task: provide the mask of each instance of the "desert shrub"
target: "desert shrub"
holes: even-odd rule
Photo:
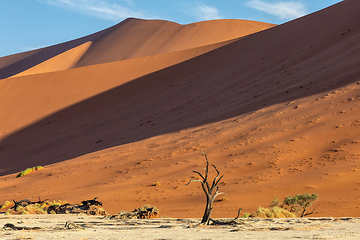
[[[47,211],[44,209],[36,205],[32,207],[31,208],[31,213],[34,214],[47,214]]]
[[[16,177],[17,178],[24,176],[30,173],[31,172],[36,171],[43,168],[42,166],[38,166],[31,168],[27,168],[27,169],[20,172]]]
[[[318,195],[316,194],[304,193],[306,194],[300,194],[293,196],[294,197],[288,196],[286,197],[283,202],[283,206],[288,209],[289,209],[290,212],[294,212],[295,213],[300,214],[300,218],[314,213],[316,207],[311,211],[312,212],[308,211],[308,208],[312,206],[313,202],[318,199]]]
[[[150,204],[146,204],[136,210],[141,211],[146,211],[151,208],[155,211],[159,212],[157,211],[159,211],[157,207],[155,206],[151,206]]]
[[[37,204],[41,209],[48,210],[48,208],[52,206],[55,207],[61,207],[59,206],[69,203],[66,201],[61,200],[57,200],[51,201],[47,200],[40,204]]]
[[[32,203],[25,206],[17,206],[15,210],[15,208],[8,209],[6,213],[4,214],[9,215],[29,214],[47,214],[50,207],[53,206],[58,207],[62,205],[67,203],[67,201],[60,201],[62,200],[56,201],[49,201],[47,200],[40,203]]]
[[[111,216],[111,219],[139,219],[158,218],[159,216],[159,210],[157,207],[149,205],[145,205],[141,207],[136,209],[131,212],[122,211],[120,212],[116,215]]]
[[[282,204],[280,203],[279,202],[279,197],[276,195],[274,199],[270,204],[269,206],[272,207],[279,206]]]
[[[0,209],[4,209],[9,207],[11,204],[11,202],[9,201],[5,201],[5,202],[0,208]]]
[[[296,216],[296,215],[290,212],[285,209],[276,206],[270,209],[261,207],[260,206],[256,212],[250,215],[251,217],[266,218],[295,218]]]
[[[317,200],[318,196],[319,195],[315,194],[306,193],[304,194],[298,194],[294,196],[286,196],[282,203],[280,203],[277,196],[275,196],[275,199],[270,203],[270,207],[274,207],[277,206],[285,209],[292,213],[299,215],[301,217],[307,216],[311,214],[313,214],[316,209],[316,206],[312,211],[308,211],[308,208],[312,206],[313,202]]]
[[[24,210],[19,214],[22,215],[28,215],[30,213],[28,211]]]
[[[16,210],[12,208],[6,211],[8,212],[4,213],[7,215],[21,215],[28,214],[30,213],[26,210],[28,210],[27,208],[22,206],[18,206]]]

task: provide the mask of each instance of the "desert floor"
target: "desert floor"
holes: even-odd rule
[[[7,228],[0,228],[0,238],[3,239],[360,239],[360,218],[306,218],[284,219],[239,219],[236,225],[216,226],[196,226],[200,219],[185,219],[165,218],[141,220],[110,220],[107,218],[95,216],[73,215],[40,215],[10,216],[0,215],[0,227],[10,223],[19,228],[23,227],[29,230],[14,230]]]

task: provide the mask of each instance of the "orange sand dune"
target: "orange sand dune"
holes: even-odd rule
[[[237,38],[267,29],[274,26],[273,24],[252,21],[236,20],[215,20],[196,23],[185,25],[181,25],[173,22],[154,20],[127,19],[111,32],[94,43],[89,50],[83,57],[77,66],[84,66],[127,59],[153,55],[181,50],[212,44]]]
[[[15,77],[28,75],[41,73],[52,72],[56,71],[67,70],[74,67],[78,62],[80,59],[90,46],[92,42],[90,41],[69,50],[58,55],[35,66],[17,74],[10,77]]]
[[[60,44],[22,53],[12,55],[0,58],[0,79],[7,78],[15,75],[19,73],[27,70],[52,58],[56,57],[56,56],[79,46],[87,42],[91,42],[101,37],[111,31],[113,27],[101,31],[88,36]]]
[[[4,89],[3,93],[0,97],[0,103],[2,111],[0,113],[0,119],[2,119],[3,137],[29,125],[63,109],[101,93],[122,85],[138,78],[190,59],[230,43],[231,40],[223,42],[191,49],[139,58],[72,69],[68,71],[64,71],[36,74],[30,76],[7,79],[0,80],[0,88]],[[51,64],[55,63],[56,60],[51,59],[34,67]],[[8,103],[12,100],[17,106],[21,106],[21,110],[14,112],[14,106]],[[55,64],[52,67],[59,67],[59,65]],[[99,81],[100,78],[107,81]]]
[[[40,73],[58,71],[78,67],[123,60],[165,53],[199,47],[226,41],[237,38],[263,30],[275,26],[272,24],[252,21],[236,20],[216,20],[184,25],[166,21],[150,20],[143,20],[131,18],[100,32],[79,39],[49,47],[33,51],[0,58],[0,79],[12,76],[21,76]]]
[[[128,211],[147,203],[158,206],[163,215],[174,217],[201,217],[205,200],[200,186],[195,183],[184,185],[196,176],[192,171],[203,171],[205,160],[199,151],[204,151],[224,176],[219,189],[226,194],[227,200],[214,203],[213,217],[233,217],[240,206],[247,212],[255,211],[259,205],[266,206],[278,195],[281,199],[287,195],[306,192],[319,193],[318,216],[359,216],[360,128],[360,74],[359,70],[360,48],[360,24],[357,20],[360,1],[348,0],[321,11],[282,25],[235,40],[208,51],[190,49],[181,51],[60,71],[1,80],[1,123],[2,135],[0,145],[1,176],[0,201],[33,197],[60,199],[76,202],[98,196],[108,211],[114,213],[124,210]],[[31,167],[43,164],[44,169],[16,179],[14,173],[26,167]],[[177,59],[167,65],[172,56]]]

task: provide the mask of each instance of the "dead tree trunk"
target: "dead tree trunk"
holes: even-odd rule
[[[203,153],[207,162],[205,170],[205,175],[202,175],[200,172],[194,171],[193,172],[199,175],[201,179],[202,180],[191,180],[187,185],[191,183],[192,182],[200,182],[207,199],[205,211],[202,219],[201,224],[205,224],[208,225],[210,220],[210,216],[212,212],[212,204],[217,196],[224,193],[220,193],[218,185],[221,180],[223,176],[224,175],[220,176],[220,173],[215,166],[216,165],[212,165],[217,173],[217,175],[213,180],[211,186],[210,185],[208,181],[209,163],[209,162],[205,153]]]

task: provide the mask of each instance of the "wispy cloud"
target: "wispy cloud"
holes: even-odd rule
[[[193,11],[194,14],[198,20],[207,20],[218,19],[222,18],[220,14],[218,9],[214,7],[210,6],[200,3],[198,3]]]
[[[275,16],[281,19],[282,20],[289,20],[297,18],[303,16],[307,14],[307,10],[304,4],[298,1],[286,1],[272,2],[268,2],[260,0],[251,0],[247,2],[248,6],[255,9]]]
[[[108,0],[39,0],[42,2],[56,6],[65,8],[82,13],[88,15],[108,20],[115,21],[119,21],[125,18],[131,17],[144,18],[152,18],[146,15],[143,11],[139,10],[134,10],[129,7],[133,5],[132,0],[122,0],[118,1]]]

